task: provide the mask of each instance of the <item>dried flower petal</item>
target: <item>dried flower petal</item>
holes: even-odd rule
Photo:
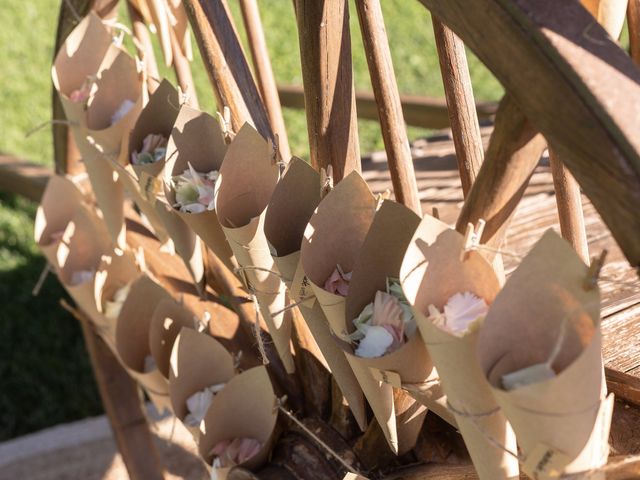
[[[454,335],[461,337],[473,329],[479,319],[484,317],[488,310],[488,306],[484,300],[469,292],[459,292],[449,298],[444,308],[444,316],[434,307],[430,304],[429,309],[434,324],[448,331]]]
[[[243,437],[230,440],[223,440],[217,443],[210,452],[215,457],[211,465],[215,468],[231,467],[245,462],[257,454],[262,449],[262,443],[252,438]]]
[[[360,341],[355,351],[355,355],[365,358],[375,358],[384,355],[389,347],[393,344],[394,338],[392,334],[388,332],[386,328],[381,326],[367,326],[365,330],[365,335]]]
[[[204,174],[197,172],[189,162],[188,167],[183,173],[172,178],[172,182],[176,197],[176,204],[173,206],[183,212],[190,213],[198,213],[215,209],[215,193],[214,186],[219,172],[215,170]]]
[[[119,106],[113,114],[111,118],[111,125],[115,124],[124,118],[131,110],[135,106],[135,102],[128,99],[125,99]]]
[[[205,416],[207,411],[213,400],[214,395],[224,388],[225,383],[213,385],[191,395],[186,401],[186,405],[189,412],[184,419],[184,423],[189,426],[197,427]]]
[[[342,296],[347,297],[349,290],[349,286],[352,275],[352,272],[347,273],[343,273],[338,265],[327,279],[324,284],[324,289],[331,293]]]
[[[131,153],[131,163],[134,165],[140,165],[149,164],[164,160],[166,153],[166,147],[168,142],[167,138],[160,134],[149,134],[144,138],[142,147],[140,151]]]

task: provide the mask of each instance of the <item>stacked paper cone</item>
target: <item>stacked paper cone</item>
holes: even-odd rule
[[[441,311],[449,299],[456,293],[470,292],[490,304],[500,289],[499,282],[490,264],[477,252],[468,252],[467,258],[461,260],[464,240],[461,235],[433,217],[425,216],[418,227],[405,254],[400,274],[403,291],[412,307],[423,339],[437,369],[451,409],[477,471],[481,479],[505,479],[518,478],[518,461],[504,450],[516,451],[515,436],[504,415],[499,409],[476,358],[477,327],[458,336],[434,324],[428,313],[428,308],[431,304]]]
[[[290,304],[284,284],[271,255],[263,227],[266,209],[279,177],[279,171],[273,160],[273,152],[270,146],[251,125],[245,124],[238,133],[228,149],[216,185],[216,208],[221,225],[241,270],[241,274],[247,281],[249,289],[255,296],[278,353],[287,371],[291,373],[295,370],[291,349],[292,312],[284,309]]]
[[[299,158],[292,158],[284,175],[276,187],[267,209],[264,228],[274,261],[294,301],[299,302],[298,308],[323,354],[325,361],[349,405],[360,428],[364,430],[367,424],[366,413],[362,391],[347,361],[344,353],[332,336],[327,320],[319,304],[312,299],[311,302],[295,297],[291,290],[294,278],[302,273],[300,262],[300,250],[305,228],[320,200],[320,175],[308,164]]]
[[[523,457],[523,468],[528,475],[541,479],[586,472],[606,464],[608,453],[608,438],[614,397],[607,397],[601,350],[600,315],[600,295],[597,287],[585,289],[583,285],[589,271],[571,247],[551,230],[546,232],[512,275],[491,306],[478,340],[478,354],[483,373],[493,388],[493,394],[514,428]],[[504,375],[545,363],[549,364],[554,374],[510,390],[503,389],[502,379]]]

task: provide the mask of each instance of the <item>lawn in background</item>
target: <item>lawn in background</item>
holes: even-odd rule
[[[0,334],[0,441],[52,425],[99,413],[101,408],[78,325],[57,303],[65,293],[52,276],[46,282],[40,296],[33,298],[30,293],[45,263],[32,241],[35,204],[0,192]],[[11,153],[44,165],[52,166],[51,134],[49,126],[27,139],[24,133],[50,118],[51,83],[50,72],[59,2],[51,0],[3,0],[0,12],[0,81],[0,151]],[[386,0],[382,3],[399,87],[402,93],[433,96],[443,96],[442,85],[429,14],[419,3],[405,0]],[[295,20],[291,0],[271,0],[259,2],[276,79],[281,84],[302,84]],[[358,90],[370,90],[370,82],[355,10],[351,2],[351,32],[355,83]],[[308,157],[307,131],[304,112],[285,109],[285,119],[292,151],[296,156]],[[497,100],[502,94],[501,87],[474,57],[470,56],[470,68],[477,100]],[[216,107],[212,91],[200,62],[196,58],[193,67],[198,97],[203,110],[213,113]],[[359,121],[361,152],[368,152],[384,148],[377,122]],[[235,18],[241,19],[237,2],[230,0]],[[411,138],[426,134],[424,130],[411,128]],[[162,73],[173,80],[171,71],[163,67]]]

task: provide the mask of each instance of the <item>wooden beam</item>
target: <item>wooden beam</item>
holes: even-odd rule
[[[636,64],[640,65],[640,0],[629,0],[627,12],[627,19],[629,36],[630,52],[632,58]]]
[[[356,0],[356,6],[375,99],[392,182],[396,200],[421,215],[422,212],[415,175],[412,156],[410,148],[397,84],[380,4],[380,0]]]
[[[557,205],[560,226],[562,237],[568,241],[576,251],[584,263],[589,264],[590,262],[588,244],[587,240],[581,194],[579,185],[568,170],[563,164],[554,149],[549,148],[549,155]]]
[[[413,95],[401,95],[400,98],[405,122],[409,125],[429,129],[444,129],[450,126],[447,104],[445,98],[435,98]],[[357,117],[363,119],[379,121],[378,105],[373,92],[355,91]],[[280,85],[278,89],[280,99],[283,107],[305,110],[303,87],[293,85]],[[480,119],[490,119],[495,115],[497,108],[497,102],[481,102],[476,104],[476,113]]]
[[[478,119],[475,110],[475,103],[464,44],[449,28],[442,24],[436,16],[432,16],[433,28],[448,108],[458,167],[462,184],[463,196],[467,196],[482,164],[484,154]]]
[[[183,52],[182,48],[173,28],[169,28],[174,71],[181,91],[187,94],[187,104],[194,108],[199,108],[199,105],[196,88],[194,83],[189,61]]]
[[[346,0],[319,1],[314,0],[295,0],[304,89],[311,162],[316,169],[332,166],[334,179],[336,183],[352,170],[361,171],[354,89],[353,83],[348,4]]]
[[[238,131],[245,122],[251,123],[263,137],[273,140],[273,135],[265,109],[252,76],[230,16],[222,1],[184,0],[184,7],[199,47],[200,53],[216,95],[219,111],[225,106],[230,108],[233,130]]]
[[[148,30],[145,24],[141,14],[136,8],[130,0],[126,0],[126,5],[132,27],[133,36],[136,40],[136,48],[138,57],[144,59],[148,81],[147,81],[149,93],[153,93],[159,84],[160,80],[160,76],[153,48],[153,44]]]
[[[526,115],[552,144],[608,226],[631,264],[640,267],[640,244],[637,240],[637,233],[640,229],[640,138],[637,133],[640,129],[640,120],[636,106],[640,96],[640,72],[631,60],[578,2],[558,2],[553,0],[458,0],[421,0],[421,2],[459,35],[506,87]]]
[[[479,219],[487,221],[481,241],[497,247],[500,245],[510,219],[524,192],[531,176],[546,146],[546,141],[530,123],[510,96],[506,95],[501,101],[495,120],[495,125],[484,162],[463,206],[455,228],[463,234],[468,223],[476,224]]]
[[[279,147],[282,157],[287,161],[291,158],[291,154],[275,78],[270,60],[258,5],[257,0],[240,0],[240,4],[248,39],[258,86],[274,133],[278,135]]]

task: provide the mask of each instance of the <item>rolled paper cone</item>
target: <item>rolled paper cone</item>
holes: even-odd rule
[[[348,335],[355,331],[353,322],[367,305],[373,302],[377,291],[386,291],[388,278],[399,278],[401,264],[408,245],[420,222],[420,217],[404,206],[392,201],[384,201],[375,216],[363,243],[355,264],[345,305],[345,316],[340,330]],[[434,371],[433,363],[417,330],[415,334],[402,346],[394,352],[375,358],[365,358],[355,355],[353,346],[347,344],[347,356],[350,362],[372,370],[375,378],[381,378],[395,388],[402,388],[403,384],[426,385]],[[403,424],[396,422],[398,450],[401,455],[414,447],[427,411],[423,406]],[[395,404],[393,392],[388,389],[369,390],[373,395],[366,397],[380,424],[391,425],[390,418],[383,418],[391,412],[398,417],[401,413]]]
[[[322,286],[339,264],[344,272],[352,272],[361,247],[376,212],[376,200],[365,181],[358,172],[354,171],[341,181],[322,201],[306,227],[301,248],[301,259],[303,270],[311,285],[316,298],[320,304],[334,333],[340,336],[343,332],[345,313],[345,298],[327,291]]]
[[[113,254],[108,257],[103,256],[102,262],[95,275],[94,290],[94,296],[97,308],[100,315],[101,327],[99,332],[107,344],[116,353],[115,340],[117,318],[108,318],[105,314],[105,305],[107,301],[112,301],[115,294],[120,288],[132,283],[140,274],[132,251],[126,251],[120,255]]]
[[[171,352],[176,338],[183,328],[194,329],[197,319],[192,312],[180,303],[172,299],[166,299],[159,302],[153,313],[150,325],[149,338],[149,342],[150,350],[158,368],[165,378],[169,379]]]
[[[306,162],[297,158],[292,158],[283,177],[278,183],[272,196],[266,213],[264,231],[269,244],[277,254],[273,259],[287,288],[291,291],[292,282],[300,266],[300,249],[305,228],[320,200],[320,174]],[[344,353],[335,342],[321,307],[315,302],[311,307],[302,303],[297,307],[305,320],[324,357],[323,361],[328,366],[347,401],[358,424],[363,431],[366,429],[367,421],[363,395],[356,378],[347,361]]]
[[[625,22],[628,0],[582,0],[581,3],[597,20],[614,40],[618,40]]]
[[[183,327],[174,342],[170,357],[169,390],[173,410],[177,418],[183,421],[189,412],[186,402],[192,395],[214,385],[227,383],[234,377],[235,373],[233,357],[219,342],[212,337],[204,333],[198,333],[193,328]],[[186,426],[197,440],[199,435],[199,427]]]
[[[140,113],[126,141],[124,137],[119,163],[122,169],[126,170],[122,175],[124,186],[148,220],[159,240],[164,243],[168,238],[168,234],[154,207],[156,195],[162,191],[161,175],[165,164],[165,159],[150,164],[136,165],[131,163],[132,153],[142,151],[144,139],[151,134],[160,134],[168,140],[178,114],[180,101],[178,91],[164,78]]]
[[[189,61],[193,60],[193,55],[188,19],[181,0],[169,0],[168,5],[175,21],[171,26],[175,33],[176,37],[178,40],[183,54]]]
[[[77,210],[73,218],[68,224],[63,234],[56,253],[56,259],[54,265],[57,269],[60,280],[73,299],[77,306],[95,322],[100,318],[94,295],[94,287],[95,275],[89,280],[79,284],[72,284],[73,273],[80,271],[97,271],[102,259],[102,255],[108,252],[109,248],[106,231],[103,223],[96,216],[94,212],[81,205]]]
[[[145,359],[151,354],[149,346],[149,329],[153,313],[158,303],[162,300],[171,298],[168,292],[144,274],[133,282],[128,295],[123,305],[117,321],[115,343],[117,352],[128,372],[145,390],[156,407],[161,412],[165,409],[171,409],[169,394],[169,386],[167,380],[157,368],[145,373]]]
[[[438,372],[450,406],[480,479],[518,479],[518,461],[504,450],[517,452],[515,435],[492,395],[492,391],[476,358],[477,328],[458,337],[433,324],[426,314],[429,305],[433,305],[441,311],[451,296],[457,293],[470,292],[483,299],[490,305],[500,289],[500,284],[491,265],[477,251],[468,252],[467,258],[461,261],[464,239],[460,234],[435,218],[427,215],[421,222],[410,243],[405,255],[400,272],[401,285],[406,296],[413,309],[420,332]]]
[[[255,295],[277,351],[288,373],[294,372],[295,368],[291,350],[292,311],[288,310],[282,311],[290,304],[286,289],[271,255],[263,227],[266,209],[279,177],[279,169],[272,161],[272,150],[270,146],[251,125],[244,124],[229,147],[216,182],[216,208],[221,225],[249,287]]]
[[[79,126],[84,123],[85,102],[74,102],[69,99],[72,92],[81,88],[88,76],[96,76],[101,69],[107,67],[115,58],[121,50],[113,44],[113,35],[94,12],[90,12],[71,32],[56,55],[52,69],[52,78],[54,87],[59,95],[67,120],[74,122]]]
[[[220,171],[227,148],[222,131],[217,120],[210,115],[183,104],[177,117],[168,143],[166,155],[166,163],[164,171],[164,183],[165,195],[168,203],[175,207],[176,203],[176,196],[172,182],[173,177],[181,174],[188,169],[188,163],[199,173],[207,173],[214,170]],[[207,246],[228,268],[233,269],[235,265],[232,250],[228,244],[222,229],[215,209],[197,213],[182,212],[174,207],[176,213],[202,240]]]
[[[201,456],[209,467],[213,461],[212,448],[221,441],[237,438],[252,438],[262,443],[262,447],[258,453],[248,460],[237,466],[252,470],[260,467],[268,458],[274,438],[274,430],[278,414],[277,401],[266,368],[262,365],[245,371],[231,379],[223,390],[216,395],[200,427],[201,433],[198,449]]]
[[[155,209],[163,223],[165,228],[173,242],[176,252],[182,259],[193,279],[194,283],[198,289],[204,292],[205,274],[204,263],[201,240],[177,214],[173,208],[164,201],[156,200],[155,205]]]
[[[511,276],[491,306],[480,332],[477,349],[480,365],[493,389],[493,394],[514,428],[523,457],[523,470],[535,478],[552,478],[597,469],[607,463],[609,430],[611,418],[612,397],[606,397],[606,387],[601,352],[600,311],[600,294],[598,288],[584,289],[583,284],[588,275],[588,267],[584,265],[571,246],[550,229],[542,237]],[[507,391],[502,388],[502,375],[550,361],[556,376]]]
[[[86,137],[86,142],[78,142],[78,147],[81,153],[99,206],[103,214],[107,228],[115,244],[123,250],[126,246],[124,219],[124,194],[123,183],[120,179],[121,174],[116,166],[123,140],[137,117],[146,98],[143,88],[143,79],[138,72],[135,60],[123,50],[117,56],[109,67],[101,71],[97,81],[95,93],[88,103],[86,113],[86,128],[83,133]],[[135,103],[130,110],[119,120],[112,124],[112,116],[127,99]]]
[[[71,179],[61,175],[52,175],[49,180],[36,213],[34,228],[34,240],[50,264],[56,265],[56,254],[61,238],[56,236],[63,233],[79,208],[84,202],[84,196]]]

